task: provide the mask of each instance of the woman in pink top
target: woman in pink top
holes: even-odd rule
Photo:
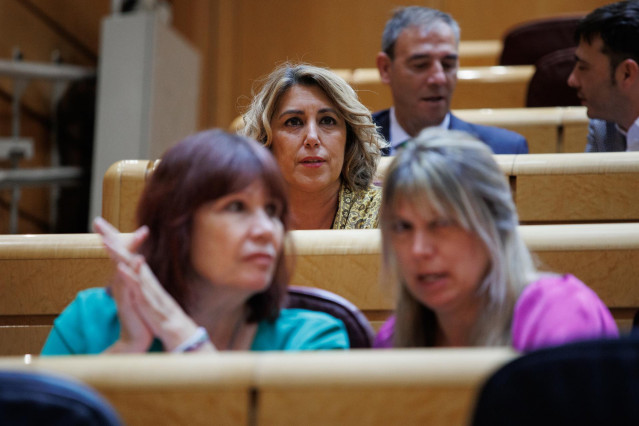
[[[375,347],[442,347],[511,345],[518,350],[526,351],[576,340],[619,335],[610,313],[595,293],[575,277],[539,273],[518,231],[518,218],[507,181],[486,145],[465,133],[435,129],[424,131],[396,156],[386,174],[381,211],[385,277],[398,288],[396,314],[382,326],[376,339]]]

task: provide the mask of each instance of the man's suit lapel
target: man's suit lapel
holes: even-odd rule
[[[373,114],[373,120],[380,128],[381,132],[380,132],[386,141],[390,141],[390,110],[386,109]],[[381,150],[382,155],[386,156],[390,155],[390,147],[386,147]]]
[[[471,126],[470,127],[469,123],[463,121],[458,118],[451,113],[450,116],[449,130],[454,130],[463,131],[468,133],[473,134],[475,133]]]

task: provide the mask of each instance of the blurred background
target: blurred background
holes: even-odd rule
[[[408,4],[386,0],[325,0],[321,2],[301,0],[185,0],[169,2],[146,1],[68,0],[0,0],[0,59],[4,68],[0,75],[0,138],[16,138],[16,98],[19,117],[18,137],[32,140],[32,152],[28,155],[7,153],[0,157],[0,233],[86,232],[89,213],[89,195],[92,159],[99,154],[95,139],[113,132],[119,126],[104,118],[101,131],[97,124],[101,94],[114,92],[118,86],[101,86],[103,64],[104,30],[108,22],[138,14],[158,16],[151,29],[164,25],[172,37],[184,44],[187,55],[195,54],[194,61],[171,60],[170,42],[152,42],[150,52],[137,55],[159,55],[165,62],[152,63],[160,69],[173,67],[171,74],[144,93],[149,102],[164,102],[167,114],[186,114],[179,123],[158,133],[144,136],[156,140],[164,136],[174,142],[192,131],[213,127],[227,128],[250,98],[252,85],[284,60],[303,61],[338,69],[374,68],[383,26],[394,8]],[[587,13],[608,2],[601,0],[535,0],[527,2],[507,0],[431,0],[412,3],[440,9],[452,14],[462,27],[462,41],[499,41],[509,29],[522,22],[558,15]],[[21,91],[20,78],[9,76],[13,62],[66,66],[80,73],[59,86],[46,78],[30,78]],[[58,166],[76,168],[82,171],[82,177],[63,176],[56,179],[76,181],[70,185],[23,184],[15,184],[16,169],[49,168]],[[109,44],[130,51],[140,37],[133,31],[130,36],[123,33]],[[125,152],[116,149],[113,153],[119,159],[128,159],[137,153],[142,158],[160,156],[142,142],[142,150]],[[194,93],[194,105],[172,104],[170,100],[181,97],[181,85]],[[461,65],[496,65],[499,58],[497,54],[476,63],[461,61]],[[113,73],[123,83],[138,84],[134,75],[129,76]],[[160,71],[150,70],[140,81],[156,79]],[[195,67],[195,72],[186,69],[181,77],[180,66]],[[14,222],[12,226],[12,203],[16,204]],[[169,93],[164,98],[154,93]],[[190,103],[188,96],[180,102]]]

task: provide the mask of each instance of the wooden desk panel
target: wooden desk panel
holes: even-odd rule
[[[514,356],[510,350],[484,348],[461,351],[441,349],[425,350],[360,351],[356,354],[351,353],[323,355],[306,353],[287,357],[268,356],[263,358],[257,369],[256,380],[259,391],[257,424],[264,425],[296,424],[302,419],[307,425],[349,424],[386,425],[391,424],[414,425],[465,425],[472,410],[476,394],[481,384],[494,370]],[[289,371],[297,372],[294,376]]]
[[[0,325],[0,356],[18,356],[26,354],[31,354],[38,355],[46,340],[46,339],[52,327],[49,323],[49,325]],[[2,321],[3,317],[0,317],[0,321]]]
[[[557,176],[517,176],[515,203],[522,223],[555,223],[568,222],[572,223],[606,221],[636,221],[639,217],[639,199],[631,197],[628,194],[639,194],[639,174],[635,173],[609,175],[600,174],[581,174]],[[560,186],[557,180],[561,180]]]
[[[452,100],[451,109],[486,108],[524,108],[528,84],[534,72],[534,66],[523,65],[521,66],[509,66],[461,67],[458,72],[458,82]],[[360,68],[353,71],[351,84],[358,94],[361,102],[372,111],[376,111],[390,107],[393,103],[389,87],[381,82],[377,68]]]
[[[225,425],[248,424],[252,375],[255,359],[248,354],[237,354],[229,355],[182,355],[160,354],[101,356],[33,357],[26,365],[23,358],[0,358],[0,368],[6,369],[49,372],[73,377],[91,386],[103,395],[114,407],[127,425]]]
[[[7,370],[21,370],[59,374],[70,376],[87,384],[102,393],[129,425],[177,424],[181,425],[292,424],[414,424],[457,425],[466,424],[472,412],[474,398],[484,380],[497,369],[519,356],[509,348],[465,348],[461,349],[426,349],[381,351],[363,350],[343,351],[192,354],[184,355],[162,354],[99,356],[0,358],[0,368]]]
[[[586,114],[586,107],[566,107],[563,109],[562,126],[562,136],[560,152],[571,153],[581,153],[585,152],[587,140],[589,120]]]

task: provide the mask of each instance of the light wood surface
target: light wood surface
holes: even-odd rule
[[[497,65],[503,46],[501,40],[494,39],[492,40],[461,40],[459,44],[459,57],[461,66],[488,66]]]
[[[43,358],[33,357],[27,365],[24,358],[0,358],[0,368],[55,373],[76,378],[96,389],[112,404],[127,425],[177,424],[202,425],[216,424],[227,425],[247,424],[252,375],[256,359],[246,354],[235,354],[228,356],[177,356],[169,354],[157,355],[150,354],[138,356],[83,356]]]
[[[40,236],[0,236],[0,269],[8,272],[0,286],[0,355],[15,355],[25,353],[39,353],[53,320],[75,296],[82,289],[107,285],[112,273],[112,266],[96,234],[76,235],[69,234]],[[540,262],[541,269],[561,273],[572,273],[596,291],[612,312],[622,330],[628,330],[633,316],[639,307],[639,277],[636,266],[639,262],[639,223],[617,223],[613,224],[557,225],[520,226],[523,238]],[[380,284],[381,240],[379,230],[316,230],[312,231],[292,231],[287,248],[288,255],[296,254],[291,284],[323,288],[343,296],[358,306],[377,329],[394,308],[393,289],[386,284]]]
[[[256,376],[259,395],[258,425],[296,424],[302,419],[305,424],[314,425],[341,424],[399,424],[460,425],[467,424],[479,386],[491,372],[512,358],[513,354],[507,350],[495,349],[466,350],[430,350],[374,351],[345,354],[300,354],[296,356],[268,355],[263,358]]]
[[[525,107],[525,101],[528,83],[534,72],[534,66],[522,65],[520,66],[492,66],[460,67],[457,75],[458,81],[452,100],[451,109],[490,108],[516,108]],[[376,111],[390,107],[393,103],[389,87],[381,82],[377,68],[360,68],[353,71],[351,84],[358,94],[361,102],[372,111]]]
[[[203,71],[204,75],[220,84],[209,84],[208,107],[202,127],[225,126],[238,114],[238,106],[245,105],[251,94],[251,88],[255,81],[270,72],[276,64],[286,60],[301,60],[334,68],[349,68],[374,67],[376,54],[380,49],[381,33],[394,8],[407,4],[393,0],[354,0],[347,2],[332,0],[305,6],[303,15],[288,1],[279,0],[267,3],[258,3],[248,0],[223,0],[211,3],[200,0],[174,5],[178,28],[201,46],[203,52],[212,51],[217,55],[211,55],[211,68]],[[518,2],[495,0],[479,3],[466,0],[430,0],[418,4],[450,12],[460,24],[462,41],[501,40],[506,30],[516,24],[533,19],[547,17],[562,13],[580,13],[589,11],[610,1],[604,0],[568,0],[562,1],[542,0],[526,3],[525,8]],[[203,30],[178,17],[185,14],[195,15],[201,20],[207,19],[208,30]],[[461,65],[495,65],[496,63],[466,63],[462,55]],[[389,102],[381,107],[389,107]]]
[[[521,223],[525,224],[639,221],[639,201],[635,194],[639,193],[639,153],[627,152],[599,153],[585,153],[548,154],[530,154],[502,157],[502,155],[495,156],[501,168],[509,179]],[[377,181],[382,179],[393,158],[387,157],[378,164]],[[512,169],[508,171],[508,164],[512,164]]]
[[[639,220],[639,201],[635,194],[639,194],[639,153],[602,153],[594,156],[590,153],[579,153],[556,155],[541,154],[534,156],[518,156],[514,164],[513,174],[516,178],[515,201],[522,223],[566,222],[635,221]]]
[[[0,358],[0,369],[42,371],[74,377],[95,388],[111,402],[127,425],[169,424],[186,424],[190,425],[227,424],[359,424],[376,425],[401,424],[465,425],[471,413],[476,394],[484,380],[497,369],[518,356],[511,349],[426,349],[416,350],[278,353],[235,353],[174,355],[168,354],[125,356],[89,356],[34,358]]]
[[[527,139],[530,153],[536,154],[541,153],[556,153],[585,152],[589,121],[584,107],[541,107],[539,108],[498,108],[462,109],[454,110],[453,114],[466,121],[473,123],[499,127],[514,131],[522,135]]]
[[[137,202],[130,203],[130,200],[138,200],[148,178],[159,162],[159,160],[154,161],[142,160],[127,160],[115,163],[106,171],[103,181],[102,202],[102,216],[114,225],[127,223],[127,228],[120,228],[121,231],[125,232],[134,231],[137,227],[136,214]]]
[[[639,190],[639,153],[567,153],[554,154],[494,155],[510,181],[521,222],[525,224],[546,223],[566,223],[639,221],[639,203],[635,195]],[[135,209],[144,183],[157,163],[143,160],[115,163],[105,175],[104,184],[103,216],[123,232],[131,232],[136,228]],[[392,158],[388,156],[379,162],[376,181],[381,181]]]

